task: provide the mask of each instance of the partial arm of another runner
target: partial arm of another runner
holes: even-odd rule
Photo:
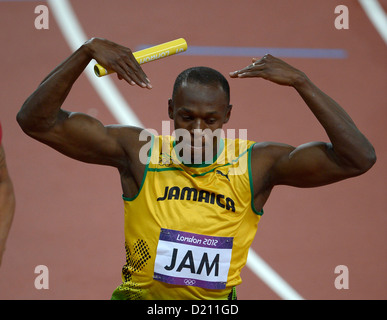
[[[11,226],[14,214],[15,208],[15,198],[13,186],[9,173],[7,169],[4,149],[0,141],[0,267],[2,262],[2,258],[5,251],[6,243]]]

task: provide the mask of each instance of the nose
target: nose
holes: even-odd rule
[[[192,141],[194,145],[202,145],[206,143],[206,133],[205,128],[206,130],[207,126],[204,120],[200,119],[194,119],[196,120],[192,123],[190,132]]]
[[[191,129],[191,133],[193,134],[195,129],[205,130],[204,129],[206,128],[205,124],[205,120],[204,122],[203,120],[198,118],[199,119],[195,119],[192,125]]]
[[[192,139],[196,140],[200,140],[204,139],[203,135],[205,127],[205,123],[203,120],[199,119],[195,119],[195,120],[192,124],[190,132],[191,136]]]

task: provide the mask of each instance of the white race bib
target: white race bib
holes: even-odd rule
[[[153,279],[171,284],[193,286],[211,289],[224,289],[226,285],[231,260],[233,241],[233,237],[217,237],[191,233],[161,228],[155,261],[154,274]]]

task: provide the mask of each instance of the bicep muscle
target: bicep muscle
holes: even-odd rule
[[[297,187],[316,187],[336,182],[354,176],[354,172],[347,167],[340,164],[336,157],[331,143],[317,142],[312,142],[298,146],[297,148],[291,147],[283,147],[281,154],[273,164],[273,179],[275,184],[289,185]]]
[[[100,121],[88,115],[81,113],[73,113],[62,110],[55,125],[46,131],[33,133],[34,138],[46,144],[69,157],[85,162],[99,164],[117,166],[119,161],[124,155],[124,149],[119,145],[118,130],[114,127],[104,126]]]

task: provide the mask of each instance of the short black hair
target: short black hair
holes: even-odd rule
[[[230,89],[229,84],[226,78],[218,71],[214,69],[208,67],[200,66],[192,67],[185,70],[180,73],[177,77],[174,84],[172,97],[173,101],[178,89],[181,87],[183,83],[194,82],[206,85],[220,85],[224,91],[226,95],[228,103],[229,105],[230,97]]]

